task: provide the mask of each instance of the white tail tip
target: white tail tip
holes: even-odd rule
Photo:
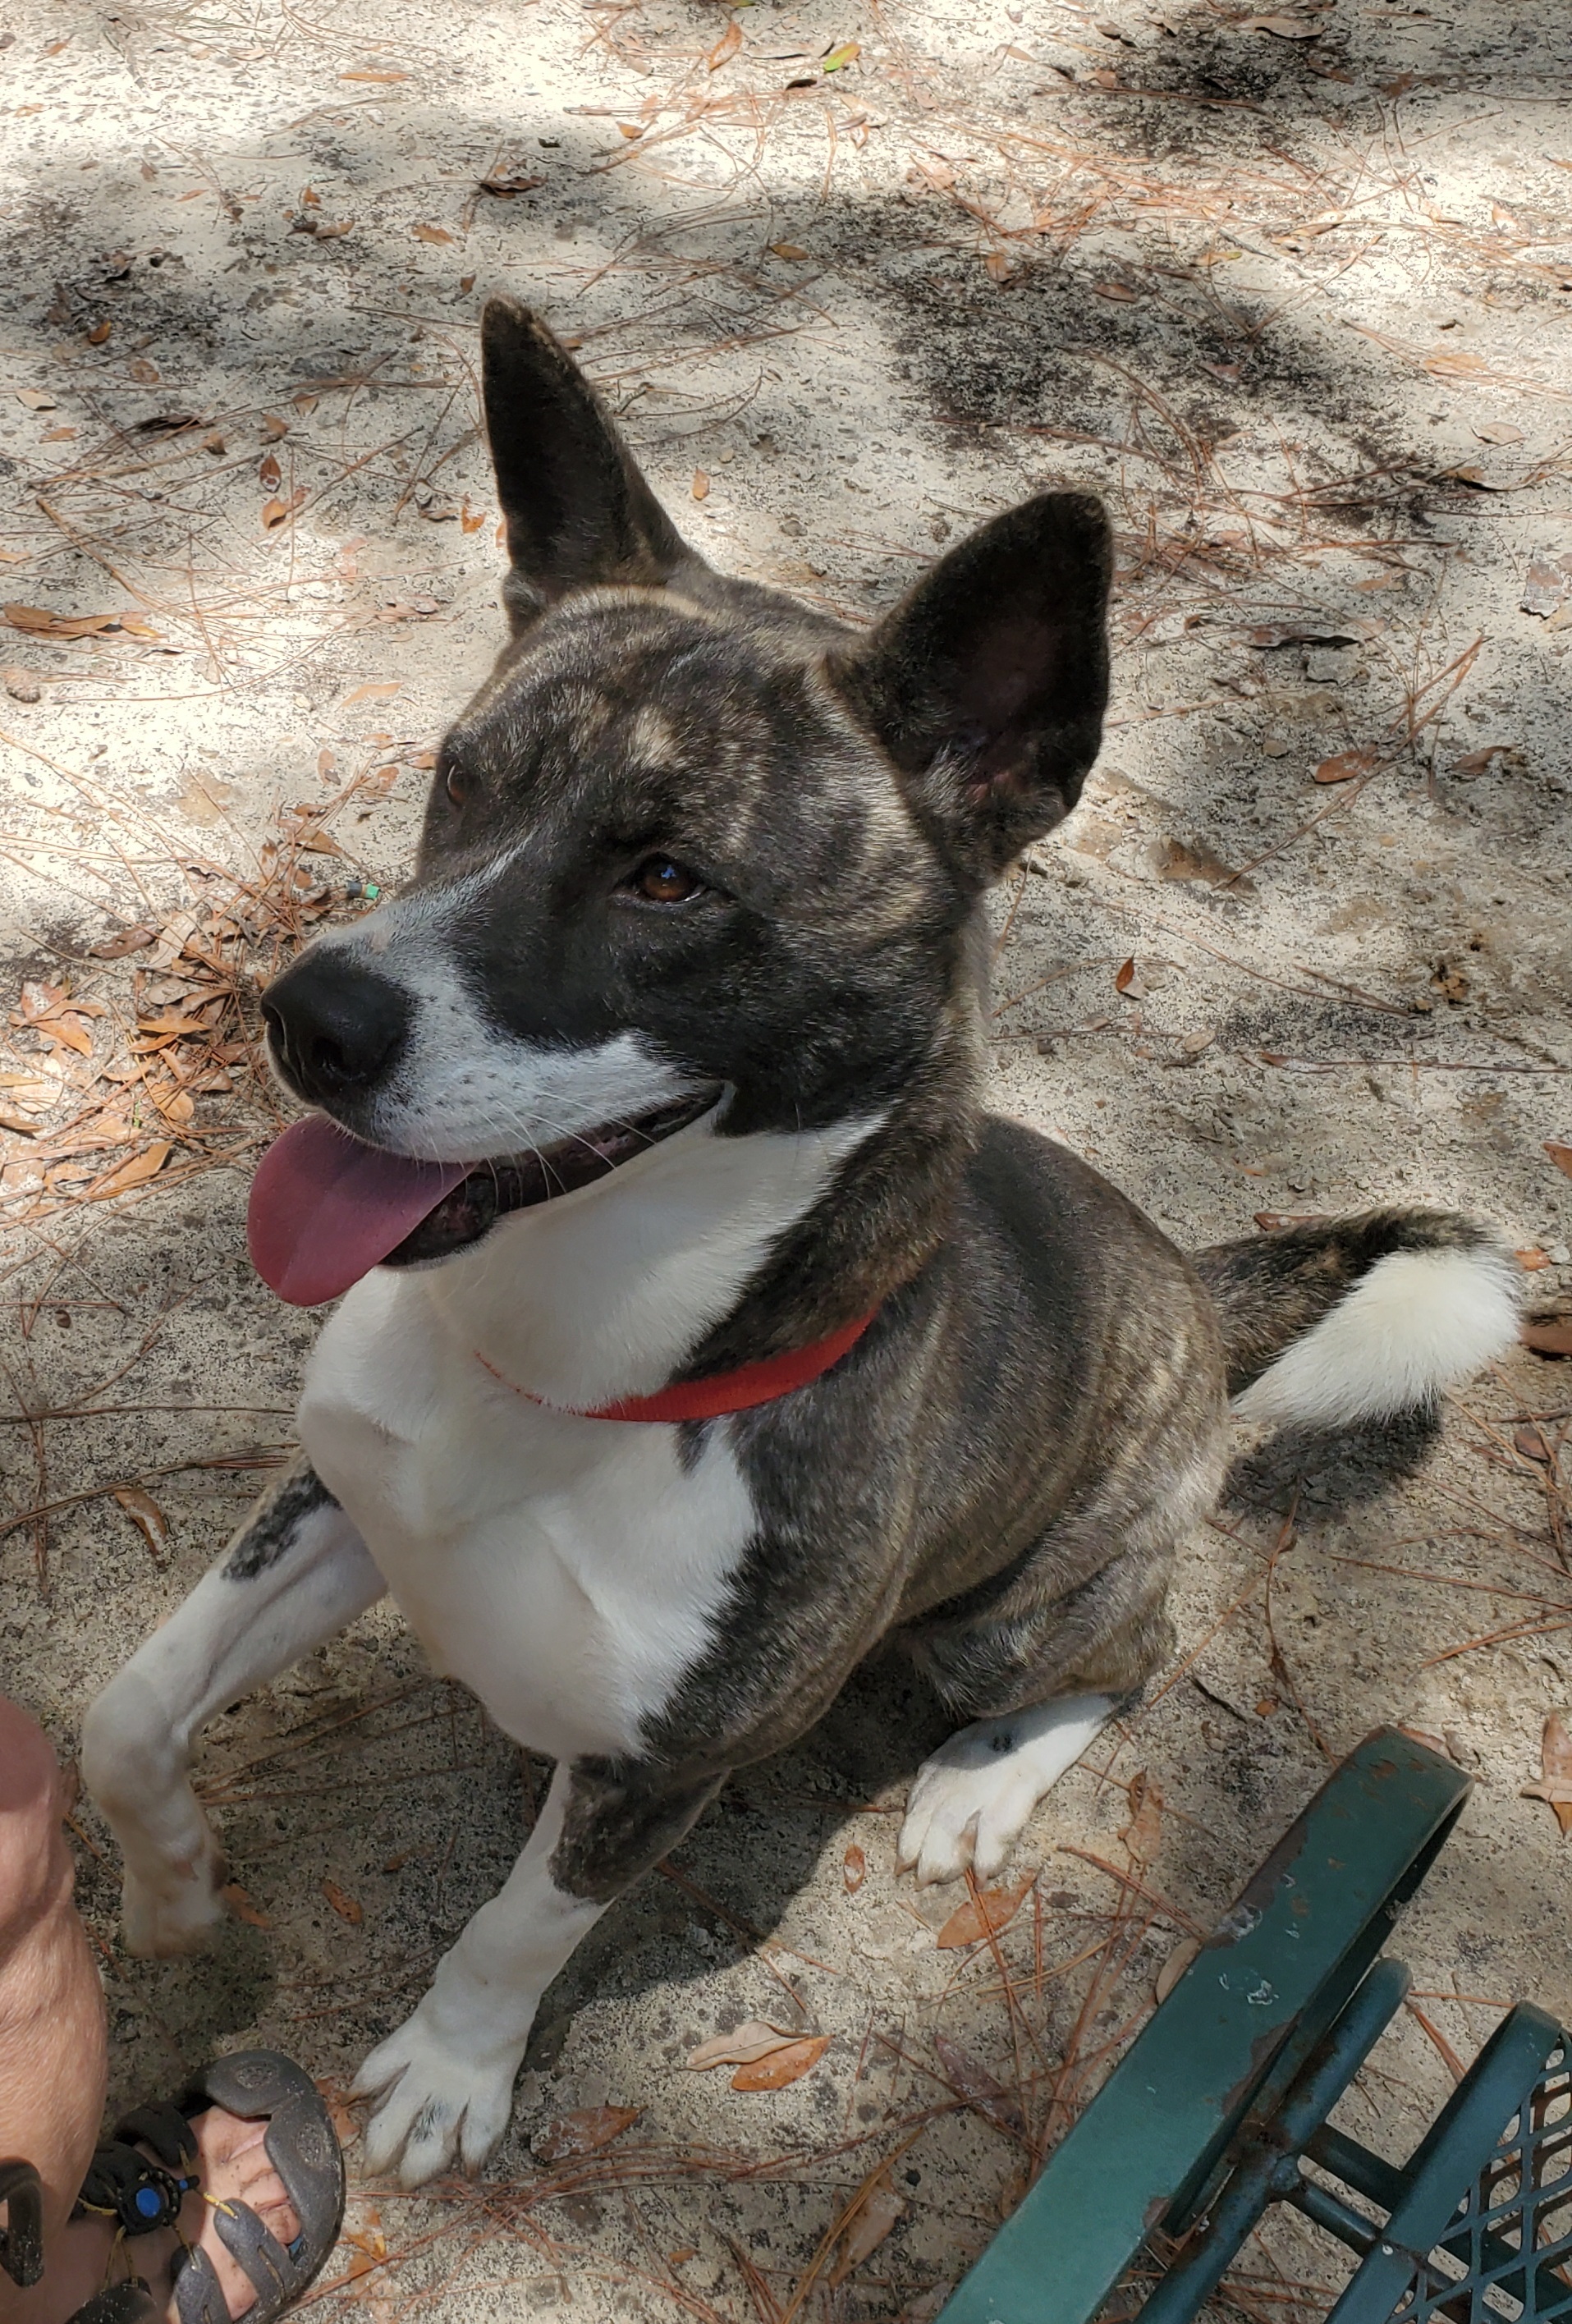
[[[1383,1258],[1304,1337],[1292,1343],[1235,1401],[1235,1413],[1248,1421],[1330,1427],[1424,1406],[1445,1387],[1471,1376],[1512,1346],[1518,1333],[1521,1279],[1512,1256],[1504,1247],[1488,1242],[1475,1246],[1392,1252]]]

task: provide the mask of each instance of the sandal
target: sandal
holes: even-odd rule
[[[304,2070],[279,2052],[260,2050],[236,2052],[214,2061],[187,2087],[177,2105],[163,2100],[135,2108],[116,2125],[112,2138],[97,2149],[78,2208],[115,2218],[128,2238],[176,2224],[186,2194],[200,2190],[189,2116],[214,2106],[244,2121],[269,2117],[262,2146],[301,2224],[293,2242],[284,2247],[246,2202],[209,2198],[220,2239],[252,2282],[257,2296],[239,2324],[272,2324],[312,2282],[336,2241],[345,2205],[345,2175],[341,2151],[324,2101]],[[170,2263],[179,2324],[234,2324],[210,2259],[202,2249],[186,2247]],[[142,2280],[133,2275],[83,2303],[69,2324],[156,2324],[159,2312]],[[137,2151],[151,2146],[157,2162]]]
[[[7,2226],[0,2231],[0,2265],[18,2287],[25,2288],[38,2282],[42,2274],[41,2214],[41,2188],[37,2168],[23,2159],[0,2160],[0,2200],[7,2204]]]

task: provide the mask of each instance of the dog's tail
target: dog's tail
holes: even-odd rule
[[[1299,1226],[1203,1250],[1193,1261],[1220,1310],[1230,1391],[1238,1415],[1249,1420],[1328,1428],[1430,1406],[1442,1388],[1474,1373],[1511,1347],[1518,1333],[1521,1276],[1513,1253],[1492,1229],[1455,1213],[1390,1209]]]

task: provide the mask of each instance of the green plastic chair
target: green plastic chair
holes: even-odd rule
[[[1399,1911],[1424,1880],[1471,1788],[1462,1771],[1403,1731],[1375,1731],[1338,1767],[1264,1864],[1058,2148],[1029,2194],[946,2304],[938,2324],[1090,2324],[1120,2282],[1144,2324],[1186,2324],[1212,2293],[1269,2204],[1286,2201],[1358,2256],[1328,2324],[1533,2324],[1572,2316],[1572,2059],[1564,2030],[1540,2008],[1519,2005],[1496,2030],[1409,2162],[1400,2168],[1328,2125],[1327,2118],[1403,2000],[1410,1974],[1383,1950]]]

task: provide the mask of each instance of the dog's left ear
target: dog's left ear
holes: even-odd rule
[[[545,324],[515,299],[499,297],[488,301],[482,318],[483,387],[487,429],[512,565],[502,595],[515,632],[575,590],[609,585],[661,586],[683,566],[702,570],[702,563],[679,536],[580,369]]]
[[[1108,681],[1106,614],[1111,571],[1110,531],[1102,504],[1089,494],[1066,492],[1043,494],[988,522],[942,558],[856,650],[832,658],[829,674],[856,716],[893,759],[914,807],[964,874],[980,885],[997,878],[1023,845],[1055,825],[1073,807],[1099,745]]]

